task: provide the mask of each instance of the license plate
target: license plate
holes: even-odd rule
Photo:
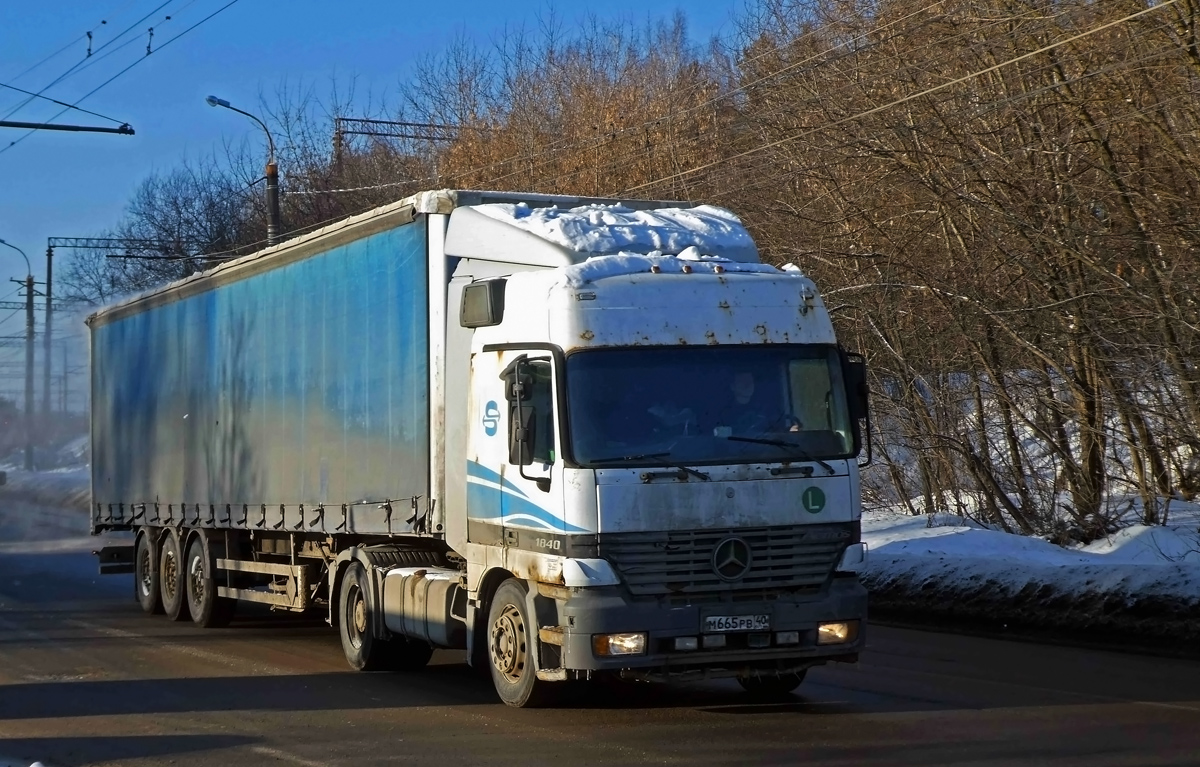
[[[709,616],[704,619],[704,632],[708,633],[723,632],[745,632],[770,630],[770,616],[765,614],[757,615],[721,616]]]

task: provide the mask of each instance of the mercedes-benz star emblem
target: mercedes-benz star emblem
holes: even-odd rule
[[[711,561],[715,573],[725,581],[734,581],[740,579],[750,570],[752,559],[750,545],[739,537],[730,537],[719,542],[714,548]]]

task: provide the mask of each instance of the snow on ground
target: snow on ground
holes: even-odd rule
[[[1200,640],[1200,505],[1173,501],[1171,507],[1171,525],[1155,527],[1134,524],[1084,547],[1064,548],[1041,539],[991,530],[971,520],[945,513],[914,516],[896,509],[873,510],[863,514],[863,538],[870,550],[868,568],[863,577],[876,608],[956,619],[1014,622],[1044,627],[1107,631]],[[87,510],[90,471],[84,466],[43,472],[8,471],[8,485],[0,488],[0,506],[8,498],[22,498],[49,506]]]
[[[863,516],[863,537],[871,550],[865,580],[876,606],[892,611],[928,614],[950,619],[990,620],[1078,630],[1105,630],[1161,637],[1200,637],[1200,506],[1174,502],[1171,526],[1155,527],[1133,525],[1084,547],[1064,548],[1040,539],[1000,532],[949,514],[913,516],[897,510],[869,511]]]
[[[0,467],[7,475],[7,483],[0,487],[0,504],[6,495],[49,506],[85,510],[89,509],[90,493],[90,468],[84,465],[39,472],[29,472],[11,467]]]

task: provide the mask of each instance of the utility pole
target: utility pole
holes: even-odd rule
[[[33,454],[34,413],[33,406],[34,384],[34,280],[31,274],[25,279],[26,299],[26,357],[25,380],[26,427],[25,470],[32,471],[34,467]]]
[[[246,116],[253,120],[263,129],[268,141],[268,149],[269,153],[265,170],[268,220],[267,233],[267,242],[268,246],[277,244],[280,230],[280,212],[278,192],[278,169],[273,138],[266,124],[255,115],[231,105],[229,101],[210,95],[206,97],[206,103],[213,107],[222,107]]]
[[[44,333],[44,356],[42,413],[47,422],[44,426],[48,427],[48,420],[51,412],[52,332],[52,269],[53,247],[47,247],[46,256]]]
[[[25,280],[11,280],[16,283],[24,286],[25,292],[26,325],[25,342],[25,430],[26,442],[24,458],[24,468],[28,471],[33,471],[34,399],[34,296],[35,292],[33,275],[29,274]]]
[[[30,263],[26,254],[18,247],[0,238],[1,244],[17,251],[26,260],[27,276],[24,281],[26,304],[26,331],[25,342],[26,354],[25,377],[25,428],[26,432],[25,467],[26,471],[32,471],[34,463],[33,458],[34,419],[33,398],[34,334],[34,303],[35,285]],[[21,284],[22,281],[13,279],[12,281]]]
[[[266,188],[268,207],[268,220],[267,243],[270,246],[278,243],[280,227],[280,210],[278,186],[279,179],[278,166],[272,153],[265,167]]]

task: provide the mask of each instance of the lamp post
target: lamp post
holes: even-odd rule
[[[278,193],[278,170],[275,157],[275,149],[273,139],[265,123],[254,115],[231,105],[229,101],[210,95],[206,99],[206,103],[214,107],[222,107],[249,117],[262,127],[267,136],[269,151],[269,155],[265,170],[268,213],[268,227],[267,240],[269,246],[277,243],[280,224],[280,215]]]
[[[0,243],[17,251],[25,259],[27,267],[27,276],[24,282],[26,293],[26,354],[25,377],[25,424],[26,430],[25,471],[33,471],[33,399],[34,359],[34,280],[28,256],[18,247],[0,239]],[[13,281],[20,283],[19,279]]]

